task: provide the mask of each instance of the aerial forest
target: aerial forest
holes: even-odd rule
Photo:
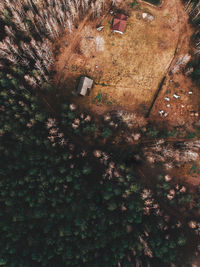
[[[65,32],[70,37],[88,13],[91,20],[100,19],[105,10],[114,7],[117,1],[87,0],[0,0],[0,158],[0,266],[11,267],[85,267],[129,267],[133,266],[142,267],[189,266],[191,259],[200,255],[200,220],[198,215],[200,210],[200,187],[190,187],[180,180],[172,180],[165,167],[170,163],[173,167],[194,159],[200,146],[199,141],[190,139],[177,146],[159,141],[173,133],[163,132],[155,125],[142,119],[131,122],[137,128],[137,132],[146,142],[127,146],[124,137],[124,132],[132,133],[127,124],[130,115],[125,111],[115,112],[102,116],[96,116],[57,92],[62,85],[54,83],[54,52],[53,45]],[[187,66],[190,71],[189,77],[195,85],[200,86],[200,0],[187,0],[182,3],[189,16],[189,22],[195,33],[191,37],[192,57]],[[130,1],[130,5],[137,6],[137,1]],[[156,168],[152,168],[150,161],[155,163]],[[121,140],[117,145],[112,140]]]

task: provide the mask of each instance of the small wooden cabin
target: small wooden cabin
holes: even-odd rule
[[[86,96],[89,88],[90,90],[93,84],[93,80],[87,77],[81,77],[77,90],[77,93],[83,96]]]

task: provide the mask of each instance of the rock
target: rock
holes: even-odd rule
[[[177,99],[181,97],[180,96],[176,94],[174,94],[173,97]]]
[[[168,115],[167,111],[165,114],[164,112],[164,117],[167,117]]]
[[[158,113],[161,115],[165,114],[164,113],[164,110],[160,110]]]
[[[143,19],[147,18],[147,13],[142,13],[142,17]]]
[[[105,26],[101,26],[97,28],[98,29],[96,30],[100,32],[104,27]]]
[[[154,20],[154,16],[152,14],[144,12],[143,14],[142,12],[142,18],[145,20],[150,21],[150,22]]]
[[[184,72],[185,75],[187,76],[191,75],[194,70],[194,68],[192,67],[188,68],[186,68],[186,70]]]

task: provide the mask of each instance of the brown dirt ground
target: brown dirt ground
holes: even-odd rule
[[[55,84],[57,85],[58,95],[70,97],[70,99],[84,109],[89,110],[100,115],[111,110],[124,109],[142,114],[146,114],[160,82],[166,74],[166,80],[150,114],[149,120],[154,123],[171,129],[175,126],[181,126],[193,131],[192,124],[200,118],[192,114],[198,113],[200,92],[190,79],[181,72],[174,74],[169,74],[179,56],[184,55],[190,52],[190,40],[193,30],[188,23],[188,15],[184,12],[184,8],[180,0],[164,0],[160,7],[155,7],[139,0],[139,6],[132,8],[127,4],[128,0],[124,1],[118,1],[118,9],[122,10],[129,16],[126,30],[123,35],[111,32],[111,27],[113,16],[109,12],[109,0],[106,4],[105,10],[100,18],[91,20],[92,13],[91,12],[78,24],[78,28],[73,30],[73,34],[65,33],[54,45],[54,51],[58,51],[55,57],[55,68],[56,74],[54,78]],[[94,86],[91,91],[89,96],[83,97],[77,96],[76,89],[79,79],[82,75],[86,75],[94,79]],[[176,168],[173,172],[174,176],[181,177],[189,183],[193,185],[199,184],[200,179],[188,174],[189,165],[181,168]],[[149,12],[155,17],[154,21],[150,22],[145,21],[141,17],[142,12]],[[98,104],[95,98],[100,91],[102,95],[102,101]],[[159,111],[163,110],[168,113],[167,117],[160,116]],[[96,29],[98,25],[103,25],[104,29],[99,33]],[[179,100],[173,97],[174,93],[180,95]],[[104,42],[99,46],[97,46],[97,39]],[[169,96],[170,100],[168,103],[164,98]],[[190,90],[194,93],[191,95],[187,94]],[[68,41],[68,46],[64,45]],[[170,107],[166,106],[170,103]]]
[[[190,39],[194,31],[191,27],[187,22],[188,18],[184,11],[183,6],[179,5],[177,0],[178,7],[179,25],[179,39],[177,52],[171,65],[168,73],[166,81],[160,93],[152,110],[150,119],[157,122],[167,124],[170,126],[184,126],[192,129],[193,122],[198,120],[199,104],[200,91],[191,80],[190,78],[184,75],[182,71],[175,74],[169,73],[175,64],[178,57],[182,55],[185,55],[190,52]],[[168,113],[168,117],[163,117],[158,113],[161,109]],[[173,96],[174,92],[181,97],[179,99],[175,99]],[[164,98],[169,96],[170,100],[168,103]],[[193,94],[191,96],[187,93],[192,90]],[[170,104],[170,107],[167,107],[167,104]],[[196,116],[193,114],[196,113]]]
[[[193,186],[199,186],[200,184],[200,173],[197,173],[200,172],[200,162],[190,162],[179,168],[175,168],[169,173],[174,177],[176,177],[184,181],[188,184],[192,185]],[[190,170],[195,163],[197,166],[197,170],[198,172],[194,172]]]
[[[89,96],[84,98],[75,96],[72,100],[83,106],[84,106],[95,112],[99,113],[120,107],[133,111],[138,111],[144,114],[148,109],[159,83],[166,72],[173,58],[179,35],[179,18],[177,14],[177,0],[165,1],[162,7],[156,8],[141,1],[138,7],[132,8],[127,3],[128,1],[119,2],[118,8],[122,10],[129,15],[126,32],[122,35],[112,32],[111,27],[113,15],[109,14],[105,17],[101,24],[105,27],[101,32],[97,32],[96,27],[100,22],[100,20],[87,21],[88,16],[82,21],[77,30],[70,36],[66,33],[56,46],[60,46],[60,53],[56,58],[55,69],[57,73],[55,77],[55,81],[66,85],[64,94],[70,97],[75,90],[79,77],[83,75],[86,75],[94,79],[95,84]],[[150,12],[155,18],[153,22],[147,22],[141,18],[142,12]],[[109,105],[102,103],[97,104],[94,100],[99,92],[104,95]],[[102,38],[104,44],[99,48],[96,43],[96,38]],[[69,44],[68,48],[63,44],[66,39]]]

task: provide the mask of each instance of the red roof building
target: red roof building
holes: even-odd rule
[[[126,16],[123,14],[117,14],[114,19],[113,21],[113,25],[112,30],[115,32],[119,32],[117,33],[123,34],[126,28],[127,20],[127,16]]]

